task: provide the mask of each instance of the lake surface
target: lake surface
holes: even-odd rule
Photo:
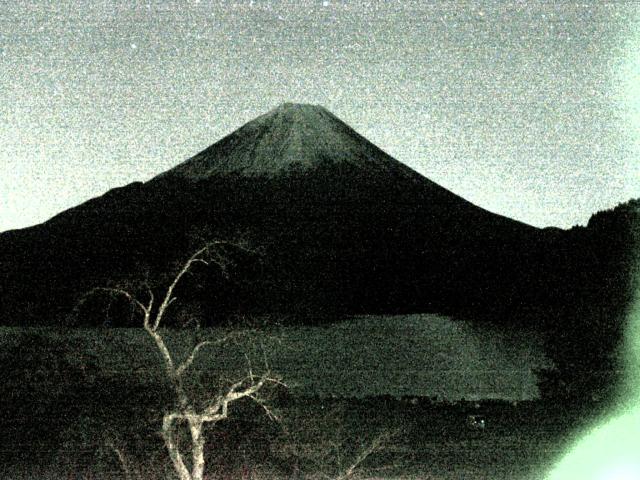
[[[302,391],[324,395],[353,396],[390,394],[436,396],[451,400],[462,399],[497,398],[513,400],[536,399],[538,391],[532,369],[550,365],[543,354],[540,339],[510,337],[494,329],[478,328],[467,323],[436,315],[403,315],[389,317],[373,316],[356,317],[328,328],[299,328],[284,332],[283,341],[284,348],[274,355],[273,364],[289,374],[290,378],[298,381]]]
[[[234,343],[222,348],[203,349],[195,368],[215,370],[230,378],[237,377],[247,370],[246,351],[252,359],[254,372],[258,372],[266,360],[271,370],[278,373],[290,387],[292,393],[302,395],[341,396],[404,395],[429,396],[452,401],[462,399],[487,399],[526,400],[538,397],[535,374],[531,370],[551,365],[543,353],[540,339],[531,334],[506,334],[495,328],[473,325],[468,322],[430,314],[413,314],[393,316],[365,316],[351,317],[339,323],[321,327],[294,326],[261,333],[250,344]],[[161,378],[163,372],[153,343],[144,331],[135,329],[73,329],[65,331],[50,329],[36,329],[53,337],[60,343],[71,342],[78,347],[78,355],[88,355],[98,359],[99,369],[121,375],[136,375],[151,381]],[[193,341],[192,335],[185,330],[166,332],[167,342],[179,358],[183,358]],[[0,343],[12,342],[27,330],[13,327],[0,328]],[[206,329],[203,336],[215,338],[221,335],[222,329]]]

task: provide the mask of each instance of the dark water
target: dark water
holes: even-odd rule
[[[247,367],[244,352],[253,349],[253,358],[260,362],[265,358],[271,370],[278,373],[294,393],[305,395],[338,396],[410,395],[433,396],[447,400],[496,398],[511,400],[524,400],[537,398],[536,378],[531,370],[550,364],[542,352],[541,342],[532,335],[507,335],[495,329],[473,326],[467,322],[430,314],[414,314],[394,316],[359,316],[325,327],[286,327],[279,330],[259,333],[250,346],[237,343],[220,348],[202,350],[196,368],[222,371],[230,378],[244,373]],[[64,331],[43,329],[53,344],[73,344],[77,354],[95,358],[101,372],[129,373],[151,381],[164,375],[155,346],[143,329],[76,329]],[[194,340],[188,331],[171,331],[164,334],[168,344],[178,359],[185,355]],[[0,328],[0,343],[10,343],[24,333],[23,328]],[[215,338],[222,334],[219,329],[208,329],[203,336]],[[257,356],[255,346],[258,342],[262,346]],[[258,370],[263,366],[253,365]]]
[[[496,330],[473,327],[468,323],[436,315],[417,314],[396,316],[370,316],[356,317],[329,328],[302,327],[285,330],[281,349],[273,352],[273,364],[305,394],[348,396],[382,395],[414,395],[437,396],[448,400],[488,398],[523,400],[537,398],[538,392],[532,369],[550,364],[543,354],[539,340],[529,335],[523,338],[505,335]]]

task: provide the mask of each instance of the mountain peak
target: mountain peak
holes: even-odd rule
[[[279,105],[268,113],[289,114],[312,114],[322,112],[329,113],[324,107],[320,105],[301,103],[284,102]]]
[[[338,123],[347,126],[326,109],[319,105],[286,102],[279,105],[265,114],[258,117],[244,126],[240,130],[253,124],[268,124],[270,130],[294,129],[293,133],[299,133],[303,130],[317,130],[316,134],[321,134],[323,129],[331,129],[332,123],[334,131]]]
[[[347,164],[367,169],[388,170],[391,164],[399,163],[360,135],[322,106],[286,102],[251,121],[213,145],[169,171],[165,175],[175,175],[197,180],[220,174],[238,173],[250,176],[273,176],[293,169],[298,170],[312,169],[322,164]]]

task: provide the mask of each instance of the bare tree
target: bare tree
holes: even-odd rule
[[[227,418],[230,405],[244,397],[258,402],[270,417],[275,418],[274,414],[259,396],[260,390],[268,383],[281,383],[279,379],[271,375],[265,361],[265,372],[255,376],[250,365],[245,376],[207,398],[204,402],[197,401],[185,386],[185,379],[194,374],[190,369],[198,356],[206,347],[227,343],[231,334],[216,340],[205,340],[197,342],[182,361],[178,361],[165,342],[162,328],[168,309],[176,299],[174,292],[177,286],[186,274],[197,264],[209,265],[214,263],[226,277],[227,269],[227,260],[219,250],[223,245],[245,248],[227,242],[217,241],[208,244],[196,252],[184,263],[167,288],[163,296],[157,301],[151,288],[147,287],[148,299],[144,302],[125,289],[113,288],[101,288],[93,290],[124,296],[143,315],[143,328],[153,340],[161,356],[165,373],[175,395],[175,406],[163,414],[161,434],[175,472],[181,480],[203,480],[205,467],[204,447],[206,441],[204,431],[206,425],[213,425]],[[177,440],[178,430],[186,426],[190,439],[190,447],[188,452],[183,451]],[[114,450],[129,478],[130,474],[122,453]]]
[[[297,478],[313,480],[351,480],[362,477],[364,469],[371,465],[372,458],[390,449],[400,433],[393,429],[383,428],[375,435],[366,435],[370,438],[362,438],[345,427],[345,417],[343,408],[337,407],[316,418],[302,418],[289,419],[287,431],[277,449],[277,454],[285,459],[293,465],[293,475]],[[385,470],[398,465],[385,465]]]

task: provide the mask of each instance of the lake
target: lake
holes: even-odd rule
[[[379,395],[436,397],[450,401],[484,399],[525,400],[538,398],[536,378],[531,370],[551,365],[542,350],[542,339],[532,334],[505,333],[495,328],[432,314],[412,314],[392,316],[357,316],[323,327],[293,326],[259,332],[250,342],[240,341],[226,346],[203,349],[195,368],[215,370],[231,378],[247,370],[246,352],[253,361],[253,370],[258,373],[266,361],[272,371],[277,372],[296,395],[345,396],[361,397]],[[155,382],[163,373],[154,344],[144,331],[135,329],[69,329],[4,327],[0,329],[2,342],[13,342],[23,333],[29,331],[44,332],[61,344],[67,342],[74,345],[79,356],[96,357],[99,370],[120,374],[137,375]],[[183,359],[193,341],[193,335],[185,329],[165,333],[169,347]],[[204,329],[201,338],[216,338],[223,333],[222,329]]]

